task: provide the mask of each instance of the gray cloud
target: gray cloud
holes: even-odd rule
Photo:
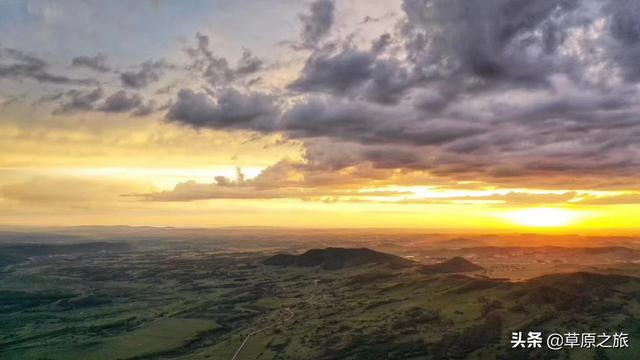
[[[252,74],[262,69],[263,65],[264,65],[262,60],[252,54],[250,50],[244,49],[242,56],[239,60],[235,71],[238,76],[243,76],[247,75]]]
[[[402,5],[406,15],[402,28],[407,51],[410,59],[416,66],[416,70],[428,79],[446,78],[450,81],[465,81],[466,76],[474,78],[479,82],[474,86],[489,85],[498,82],[533,85],[544,83],[546,76],[566,65],[556,53],[567,36],[568,29],[579,24],[578,16],[572,17],[579,3],[573,0],[510,1],[506,0],[491,0],[480,2],[472,2],[461,0],[444,1],[432,0],[405,0]]]
[[[412,113],[404,112],[398,109],[391,109],[366,102],[345,101],[335,98],[324,99],[315,97],[299,103],[281,115],[273,97],[257,93],[244,94],[232,89],[224,89],[213,97],[209,94],[183,89],[167,114],[167,119],[198,127],[244,130],[268,133],[281,131],[287,133],[290,137],[304,139],[323,137],[364,144],[404,144],[420,146],[442,144],[482,133],[484,128],[468,122],[448,122],[441,119],[426,121]]]
[[[77,79],[55,74],[49,72],[49,64],[44,60],[15,49],[5,48],[0,48],[0,79],[4,78],[20,80],[23,79],[28,79],[44,83],[61,84],[66,84],[87,85],[97,83],[92,79]]]
[[[160,80],[161,76],[165,69],[173,67],[162,60],[156,61],[149,60],[139,65],[138,70],[127,71],[120,74],[120,80],[125,87],[140,89],[144,88],[150,84]]]
[[[33,105],[38,105],[53,102],[58,102],[58,106],[53,111],[54,115],[72,114],[82,112],[98,111],[108,113],[130,113],[134,116],[145,116],[151,114],[155,109],[155,101],[151,100],[145,103],[141,95],[128,93],[124,90],[118,90],[104,98],[104,92],[100,87],[93,90],[82,90],[74,89],[61,93],[46,95],[37,100]],[[100,102],[103,98],[105,100]]]
[[[379,53],[383,51],[391,44],[393,39],[392,38],[391,34],[387,32],[385,32],[372,42],[371,49],[371,51],[375,53]]]
[[[171,106],[167,114],[167,119],[184,123],[196,127],[201,127],[223,129],[236,129],[273,131],[273,122],[278,110],[275,106],[273,98],[259,93],[243,94],[230,88],[220,90],[215,99],[204,93],[197,93],[191,90],[184,89],[179,92],[177,101]]]
[[[380,49],[360,50],[349,47],[334,53],[324,50],[320,50],[313,53],[306,62],[300,77],[289,85],[290,89],[302,92],[324,92],[339,96],[363,97],[375,102],[388,104],[395,103],[403,96],[410,87],[416,84],[416,79],[401,62],[395,59],[380,58]]]
[[[234,81],[255,73],[263,69],[264,63],[261,59],[255,56],[249,50],[244,49],[242,55],[235,68],[231,67],[226,58],[216,56],[211,49],[209,37],[203,34],[197,33],[196,38],[197,42],[196,47],[185,49],[187,55],[191,58],[192,62],[189,68],[205,79],[210,85],[214,86],[225,85]]]
[[[110,112],[119,113],[128,112],[134,109],[141,107],[143,103],[141,97],[136,94],[129,94],[123,90],[120,90],[107,97],[102,105],[97,109],[105,112]]]
[[[302,29],[300,37],[301,41],[301,47],[312,48],[316,46],[320,40],[326,36],[330,31],[334,21],[334,4],[332,0],[315,0],[310,5],[307,14],[300,15],[300,19],[302,23]]]
[[[288,86],[293,89],[306,92],[328,90],[340,94],[346,93],[353,88],[359,86],[364,82],[370,79],[375,59],[369,52],[352,49],[348,49],[338,54],[333,55],[322,52],[318,54],[313,54],[307,61],[302,71],[301,77]]]
[[[103,73],[111,70],[107,63],[108,56],[102,53],[99,53],[94,56],[82,56],[76,57],[72,59],[72,66],[77,67],[82,67],[90,69],[94,71]]]
[[[309,129],[338,141],[352,141],[369,146],[390,141],[396,148],[361,152],[359,161],[369,161],[380,167],[421,168],[435,175],[466,180],[481,180],[504,184],[526,183],[558,187],[569,178],[581,177],[580,183],[606,187],[598,177],[604,172],[622,182],[629,182],[640,168],[638,157],[640,125],[637,120],[639,95],[636,86],[638,17],[634,16],[640,7],[633,1],[598,3],[556,0],[534,2],[494,1],[487,2],[408,0],[404,2],[405,15],[395,39],[383,42],[405,43],[408,59],[381,52],[347,46],[336,49],[316,49],[308,59],[299,78],[289,86],[302,94],[323,93],[342,98],[359,115],[351,118],[343,113],[325,119],[350,119],[350,127],[327,121],[325,130],[312,114],[338,113],[341,108],[334,103],[314,106],[301,114],[295,131],[287,121],[286,133],[291,137],[298,137]],[[428,136],[437,121],[447,125],[445,131],[437,136],[442,142],[430,142]],[[467,131],[468,124],[475,124],[477,132],[465,135],[456,125]],[[380,110],[371,104],[363,105],[363,99],[386,106]],[[432,145],[426,153],[423,145]]]
[[[324,46],[313,46],[297,79],[286,87],[294,93],[282,95],[278,101],[265,93],[259,96],[266,101],[255,101],[256,95],[234,92],[230,101],[220,94],[182,93],[169,112],[169,118],[192,126],[253,131],[265,133],[280,132],[290,139],[301,139],[307,149],[306,158],[316,166],[336,171],[361,164],[370,164],[375,170],[402,169],[412,171],[427,171],[431,175],[454,180],[480,180],[502,185],[521,184],[558,187],[573,179],[582,186],[608,187],[601,177],[604,171],[617,184],[629,182],[640,169],[640,124],[637,119],[639,94],[634,74],[637,64],[636,44],[640,27],[635,2],[580,2],[573,0],[512,1],[492,0],[484,2],[424,0],[406,0],[403,4],[404,14],[396,31],[382,34],[373,44],[359,46],[349,37]],[[232,78],[229,66],[219,66],[219,78]],[[319,139],[330,143],[320,151],[309,151]],[[247,113],[238,110],[240,103],[247,108]],[[208,49],[208,38],[200,49]],[[397,51],[399,43],[406,52]],[[345,143],[350,155],[345,157]]]
[[[84,91],[75,89],[67,91],[64,95],[64,99],[54,111],[53,113],[57,115],[74,113],[79,112],[92,111],[96,103],[103,97],[104,93],[101,88],[95,88],[97,89]]]
[[[402,144],[419,146],[443,144],[458,139],[473,136],[483,132],[483,128],[467,122],[450,122],[443,119],[433,119],[427,122],[417,114],[409,113],[398,108],[388,108],[362,101],[346,101],[333,99],[325,100],[313,98],[294,107],[283,116],[282,126],[292,137],[301,138],[325,137],[365,144]]]

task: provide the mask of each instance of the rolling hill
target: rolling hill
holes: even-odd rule
[[[395,255],[379,252],[366,248],[344,248],[331,247],[324,249],[312,249],[300,255],[280,254],[274,255],[263,262],[268,265],[281,266],[306,267],[311,267],[318,266],[328,270],[340,269],[372,264],[385,265],[396,268],[401,267],[408,267],[416,265],[414,262]]]
[[[440,263],[429,265],[424,265],[421,272],[431,274],[440,273],[461,273],[468,272],[481,271],[485,269],[469,261],[462,257],[455,257]]]

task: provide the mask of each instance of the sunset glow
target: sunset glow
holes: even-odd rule
[[[527,209],[515,211],[508,214],[507,217],[517,225],[532,227],[561,227],[570,225],[577,219],[578,215],[570,211],[561,209],[551,208],[530,208],[532,209]]]

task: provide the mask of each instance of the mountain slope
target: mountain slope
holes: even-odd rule
[[[388,265],[394,267],[408,267],[416,264],[412,261],[393,255],[375,251],[367,248],[338,248],[331,247],[324,249],[312,249],[300,255],[280,254],[274,255],[263,262],[268,265],[281,266],[309,267],[318,266],[330,270],[346,268],[371,264],[377,264]]]
[[[484,268],[469,261],[462,257],[455,257],[440,263],[430,265],[426,265],[422,267],[422,272],[431,274],[440,273],[457,273],[479,271],[484,270]]]

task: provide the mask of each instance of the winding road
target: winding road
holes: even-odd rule
[[[234,354],[231,360],[236,360],[238,356],[248,341],[250,337],[256,334],[264,331],[286,322],[292,319],[295,315],[295,313],[288,307],[284,309],[285,311],[289,312],[290,316],[278,322],[276,322],[270,325],[254,331],[248,334],[237,350]]]

